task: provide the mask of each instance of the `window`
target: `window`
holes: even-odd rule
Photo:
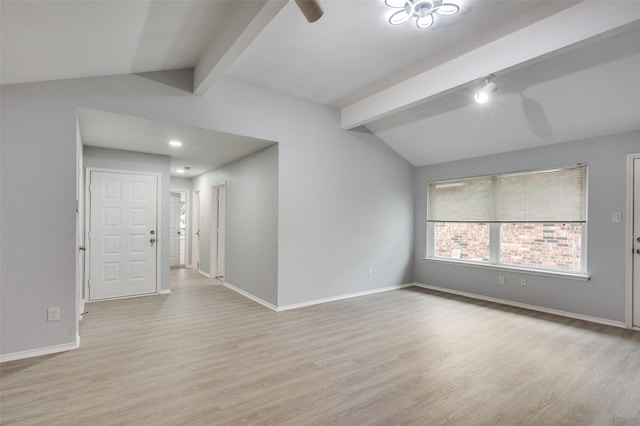
[[[489,224],[479,223],[439,222],[434,224],[434,253],[436,257],[488,262],[490,258],[490,228]]]
[[[444,259],[568,273],[585,273],[584,248],[585,244],[587,168],[583,165],[558,169],[526,172],[435,182],[429,183],[428,206],[428,258]]]

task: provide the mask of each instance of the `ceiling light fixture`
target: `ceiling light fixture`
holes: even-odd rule
[[[178,140],[171,140],[169,143],[170,146],[178,147],[182,146],[182,142]]]
[[[457,4],[445,2],[442,0],[385,0],[385,4],[393,9],[401,9],[389,17],[389,23],[393,25],[398,25],[406,23],[415,17],[417,27],[423,29],[431,27],[434,22],[434,14],[447,16],[453,15],[459,12],[460,8]]]
[[[177,169],[176,172],[181,174],[186,172],[185,171],[184,169],[183,169]]]
[[[474,97],[476,102],[482,104],[488,102],[492,94],[497,91],[497,85],[491,81],[495,76],[493,74],[486,76],[483,80],[484,86],[477,92],[476,92]]]

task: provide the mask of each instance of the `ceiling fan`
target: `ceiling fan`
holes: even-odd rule
[[[315,22],[323,16],[323,11],[319,4],[317,0],[295,0],[297,5],[309,23]]]

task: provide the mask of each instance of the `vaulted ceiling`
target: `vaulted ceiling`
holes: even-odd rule
[[[1,0],[1,84],[8,84],[94,76],[194,68],[193,93],[203,95],[225,75],[340,109],[344,131],[363,125],[416,166],[640,129],[640,86],[636,81],[640,66],[640,0],[545,1],[541,0],[455,0],[462,12],[454,16],[437,18],[433,28],[421,30],[410,23],[393,27],[386,21],[393,11],[381,0],[318,0],[325,13],[319,21],[309,24],[293,1],[269,0],[242,1],[162,0],[120,1],[35,1]],[[491,104],[475,105],[472,97],[483,76],[493,73],[499,89]],[[92,127],[100,122],[95,119],[85,123],[87,143],[91,144]]]

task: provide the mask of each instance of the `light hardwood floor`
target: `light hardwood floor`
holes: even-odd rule
[[[278,313],[271,311],[215,283],[182,269],[172,271],[173,294],[88,304],[86,316],[81,325],[81,348],[70,352],[1,364],[1,424],[56,425],[138,424],[143,425],[441,425],[640,425],[640,333],[414,288],[404,289]]]

